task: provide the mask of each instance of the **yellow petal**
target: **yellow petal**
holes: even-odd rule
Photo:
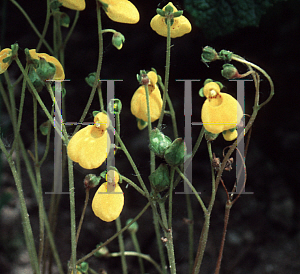
[[[73,162],[78,162],[81,167],[88,169],[92,169],[97,168],[103,164],[106,159],[109,152],[110,146],[110,138],[105,129],[104,133],[101,129],[97,129],[95,125],[90,125],[78,131],[71,139],[67,147],[68,155]]]
[[[131,103],[131,111],[134,116],[146,122],[148,121],[147,114],[147,108],[146,93],[145,88],[144,86],[140,86],[135,93],[132,98]],[[160,115],[162,108],[162,100],[160,90],[159,90],[157,85],[156,84],[154,90],[150,93],[149,97],[150,111],[151,122],[153,122],[157,120],[160,116]]]
[[[217,98],[210,99],[206,99],[203,105],[201,113],[202,122],[206,130],[212,133],[217,134],[222,132],[225,130],[231,129],[237,126],[243,116],[242,108],[241,107],[237,100],[230,95],[225,93],[220,93]],[[217,104],[213,101],[218,100]]]
[[[108,4],[107,12],[106,13],[109,18],[114,21],[117,22],[121,23],[134,24],[138,22],[140,18],[139,13],[137,9],[130,1],[124,0],[101,0],[101,2]]]
[[[191,32],[192,27],[189,21],[185,16],[181,15],[181,16],[175,18],[170,30],[171,34],[171,38],[175,38],[180,37],[187,33]],[[167,25],[165,21],[165,17],[164,17],[160,15],[155,15],[152,19],[150,23],[151,28],[155,31],[160,35],[166,37],[167,37]],[[177,11],[176,7],[171,3],[173,2],[169,2],[168,5],[171,5],[173,8],[173,12]],[[164,10],[167,5],[162,9]]]
[[[96,192],[92,202],[92,207],[94,214],[102,220],[108,222],[110,222],[118,218],[120,214],[122,211],[124,203],[124,196],[122,190],[118,184],[116,184],[115,190],[111,192],[107,192],[107,183],[103,183]]]
[[[86,5],[85,0],[59,0],[59,2],[61,2],[63,6],[70,9],[75,10],[81,11],[85,9]]]
[[[225,133],[223,131],[223,136],[226,141],[232,141],[237,138],[237,130],[236,130],[232,132],[230,130],[226,130]]]
[[[11,49],[7,48],[3,49],[0,53],[0,74],[4,73],[6,71],[10,64],[10,62],[4,63],[3,64],[3,59],[4,59],[10,56],[10,55],[12,51]]]

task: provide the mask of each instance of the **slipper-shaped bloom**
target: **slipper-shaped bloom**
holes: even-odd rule
[[[110,140],[109,136],[107,132],[107,128],[109,125],[109,121],[107,115],[101,112],[94,117],[94,125],[89,125],[84,128],[80,130],[73,136],[68,144],[67,148],[67,152],[70,159],[75,162],[79,163],[80,166],[87,169],[92,169],[97,168],[103,164],[106,159],[109,152],[110,146]]]
[[[155,72],[151,71],[146,74],[148,75],[149,81],[148,88],[149,94],[149,98],[150,112],[151,122],[153,122],[157,120],[160,116],[162,109],[162,99],[160,91],[157,85],[156,86],[157,80],[157,75]],[[131,111],[133,115],[142,120],[146,122],[148,121],[147,110],[146,92],[145,89],[144,84],[137,89],[132,98],[131,103]]]
[[[187,33],[191,32],[192,27],[189,21],[185,16],[181,15],[181,16],[173,18],[174,21],[172,25],[170,30],[171,32],[171,38],[175,38],[180,37]],[[166,37],[167,37],[167,25],[164,17],[158,14],[157,15],[153,17],[150,23],[151,28],[160,35]],[[172,2],[169,2],[163,9],[165,12],[165,8],[169,5],[173,8],[173,12],[177,12],[178,11],[176,7],[174,6]]]
[[[204,128],[209,132],[214,134],[218,134],[222,132],[225,140],[230,141],[234,140],[237,136],[237,132],[236,127],[240,122],[243,116],[243,112],[241,107],[238,101],[229,94],[220,92],[220,86],[215,82],[209,82],[204,86],[203,91],[204,96],[207,98],[203,104],[202,109],[201,116]]]
[[[85,9],[86,5],[85,0],[59,0],[59,2],[61,2],[64,7],[74,10],[81,11]]]
[[[126,0],[101,0],[101,2],[108,5],[108,7],[104,9],[108,17],[112,20],[116,22],[123,23],[132,24],[136,24],[139,20],[140,18],[139,13],[137,9],[130,1]]]
[[[8,48],[4,48],[6,49],[1,50],[0,55],[0,74],[4,73],[7,69],[9,66],[11,62],[12,61],[4,63],[3,60],[4,59],[10,56],[11,56],[12,52],[12,50]]]
[[[118,218],[122,211],[124,204],[124,196],[123,192],[118,183],[119,181],[119,175],[116,171],[110,170],[107,175],[107,182],[103,183],[98,189],[93,199],[92,204],[92,209],[95,215],[104,221],[109,222],[113,221]]]
[[[30,51],[29,49],[30,56],[34,59],[44,58],[47,62],[53,63],[55,65],[56,71],[53,77],[53,80],[64,80],[65,78],[64,70],[61,64],[56,58],[45,53],[36,53],[36,49],[31,49]]]

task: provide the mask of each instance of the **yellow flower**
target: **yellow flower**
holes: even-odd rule
[[[140,18],[139,13],[137,9],[130,1],[126,0],[101,0],[101,2],[108,5],[108,7],[104,9],[108,17],[113,21],[121,23],[134,24],[138,22]]]
[[[204,95],[207,99],[205,101],[202,108],[201,116],[204,128],[208,131],[214,134],[218,134],[223,132],[223,136],[225,140],[230,141],[234,140],[237,136],[236,126],[240,123],[243,113],[242,109],[238,101],[230,95],[225,93],[220,92],[220,87],[217,83],[213,82],[209,82],[204,86],[203,91]]]
[[[30,51],[29,49],[30,56],[34,59],[44,58],[46,61],[54,64],[56,69],[55,75],[53,76],[53,80],[64,80],[65,78],[64,70],[61,64],[56,58],[45,53],[36,53],[36,49],[31,49]]]
[[[118,183],[119,179],[119,175],[116,171],[110,170],[107,175],[107,182],[103,183],[98,189],[93,199],[92,204],[92,209],[95,215],[104,221],[109,222],[113,221],[118,218],[122,211],[124,204],[124,195]]]
[[[162,107],[162,100],[160,91],[157,85],[156,86],[157,80],[157,76],[155,72],[151,71],[147,73],[147,75],[150,81],[149,82],[148,86],[149,96],[150,112],[151,122],[153,122],[158,119],[161,113]],[[147,112],[147,107],[146,94],[145,87],[142,85],[137,89],[132,98],[131,103],[131,111],[133,115],[142,120],[146,122],[148,121]]]
[[[8,48],[3,49],[0,53],[0,74],[4,73],[7,69],[9,66],[11,62],[8,62],[4,63],[3,60],[4,59],[10,56],[12,52],[12,50]]]
[[[59,2],[61,2],[63,6],[70,9],[75,10],[81,11],[85,9],[86,6],[85,1],[86,0],[59,0]]]
[[[180,37],[187,33],[191,32],[192,27],[189,21],[185,16],[181,15],[182,16],[176,17],[172,20],[175,20],[171,26],[171,38],[175,38]],[[167,37],[167,25],[165,21],[165,17],[162,16],[158,14],[157,15],[153,17],[150,23],[151,28],[155,31],[160,35],[166,37]],[[176,7],[174,6],[172,2],[169,2],[163,9],[165,12],[165,8],[169,5],[173,7],[173,12],[177,12],[178,11]]]
[[[107,132],[107,128],[109,125],[109,121],[107,115],[101,112],[94,117],[94,125],[89,125],[82,129],[77,132],[71,139],[67,147],[68,155],[72,161],[79,163],[80,166],[87,169],[91,169],[98,168],[106,160],[110,147],[110,140],[109,136]]]

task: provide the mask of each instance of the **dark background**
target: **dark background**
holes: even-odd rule
[[[202,103],[204,99],[199,97],[198,92],[207,77],[222,82],[233,96],[236,88],[235,82],[229,82],[220,75],[223,62],[212,63],[208,69],[201,61],[202,48],[208,44],[218,50],[227,49],[262,67],[272,77],[275,87],[275,95],[270,103],[260,110],[254,125],[247,160],[247,180],[246,191],[253,191],[254,195],[243,195],[233,207],[229,225],[222,265],[222,273],[279,273],[292,274],[300,273],[300,215],[298,195],[300,191],[298,174],[299,164],[299,93],[298,78],[299,72],[300,1],[290,0],[275,4],[262,18],[258,27],[247,27],[209,41],[201,27],[196,27],[191,16],[185,12],[193,27],[192,32],[180,38],[172,39],[170,79],[169,92],[176,112],[180,137],[184,135],[183,83],[174,81],[178,79],[202,79],[193,84],[193,122],[199,122]],[[135,117],[130,113],[130,100],[137,87],[136,74],[142,69],[150,70],[153,66],[160,75],[164,75],[166,39],[156,34],[149,25],[157,7],[162,7],[168,2],[150,1],[132,1],[139,10],[141,19],[137,25],[127,25],[113,22],[102,12],[103,27],[116,29],[125,35],[126,41],[121,52],[112,47],[110,34],[104,34],[104,55],[101,79],[123,79],[115,84],[115,95],[124,103],[121,118],[121,136],[146,181],[149,173],[149,154],[147,146],[147,129],[141,132],[137,129]],[[79,120],[91,89],[83,79],[96,70],[98,45],[95,3],[88,0],[86,10],[82,11],[74,33],[66,48],[65,70],[66,78],[72,80],[66,84],[67,93],[66,97],[67,121]],[[12,198],[6,203],[2,202],[1,217],[0,273],[28,273],[28,260],[24,246],[16,192],[8,167],[2,155],[1,194],[12,193]],[[24,62],[24,48],[36,48],[38,39],[20,12],[8,1],[2,1],[2,27],[5,21],[7,26],[1,28],[2,49],[16,42],[20,45],[19,57]],[[115,233],[115,223],[105,223],[94,216],[89,205],[78,246],[78,259],[100,243]],[[223,224],[225,197],[224,190],[219,188],[213,213],[210,233],[201,273],[212,273],[217,257]],[[183,221],[187,216],[184,195],[174,195],[174,221],[173,230],[178,273],[187,273],[187,226]],[[210,171],[206,146],[203,141],[194,162],[193,183],[204,199],[207,203],[210,193]],[[64,263],[70,258],[69,201],[67,195],[62,197],[58,218],[57,237],[60,255]],[[142,252],[159,261],[150,209],[138,222],[140,227],[137,235],[140,241]],[[128,218],[133,218],[147,202],[130,187],[123,185],[125,204],[121,217],[123,225]],[[28,149],[32,149],[32,101],[28,92],[21,132]],[[19,1],[41,32],[45,17],[45,4]],[[79,222],[84,199],[83,178],[89,172],[74,164],[75,172],[77,218]],[[36,235],[38,235],[38,212],[29,181],[24,172],[24,190],[27,196],[31,221]],[[102,259],[93,258],[88,261],[95,269],[104,268],[109,273],[121,273],[120,258]],[[53,158],[51,152],[42,170],[44,191],[50,191],[53,173]],[[136,181],[132,170],[123,152],[116,154],[116,166],[123,175]],[[2,137],[10,147],[13,139],[7,114],[2,103],[1,116]],[[196,250],[203,221],[203,213],[193,198]],[[254,89],[251,83],[246,83],[246,114],[252,111]],[[218,157],[222,157],[222,149],[229,144],[220,137],[213,143],[213,149]],[[129,273],[138,273],[138,266],[136,258],[128,258]],[[269,86],[262,76],[261,99],[266,99],[269,94]],[[20,75],[17,66],[13,63],[9,69],[12,82]],[[223,177],[229,188],[234,182],[235,170]],[[164,132],[172,138],[170,118],[166,117]],[[129,234],[124,232],[126,250],[133,250]],[[51,107],[51,101],[44,90],[41,94],[47,106]],[[109,247],[111,252],[119,251],[116,239]],[[200,132],[200,127],[193,127],[193,143]],[[95,99],[89,111],[99,110],[99,103]],[[73,20],[75,12],[61,7]],[[39,136],[42,153],[45,140],[44,136]],[[146,263],[148,273],[156,273],[151,265]],[[184,1],[175,1],[176,5],[184,10]],[[45,117],[40,110],[40,123],[45,122]],[[49,208],[49,197],[45,194],[45,203]],[[245,72],[245,67],[238,65],[240,72]],[[51,42],[51,26],[47,39]],[[91,112],[85,120],[92,121]],[[182,184],[175,190],[182,191]],[[43,47],[39,52],[48,52]],[[98,172],[105,170],[103,165]],[[104,82],[103,91],[107,90]],[[16,90],[16,98],[20,91]]]

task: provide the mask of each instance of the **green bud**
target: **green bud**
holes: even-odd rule
[[[128,228],[128,231],[131,233],[137,233],[139,227],[137,222],[132,223]],[[127,225],[134,219],[128,219],[126,223],[126,225]]]
[[[142,130],[147,127],[148,123],[145,121],[141,119],[137,118],[137,126],[139,130]]]
[[[95,257],[99,257],[106,256],[109,254],[109,251],[107,247],[105,246],[101,248],[94,254]],[[96,246],[97,248],[103,244],[101,243]]]
[[[58,10],[61,5],[62,7],[62,3],[56,0],[52,1],[51,0],[50,7],[53,11],[54,11]]]
[[[223,66],[223,70],[221,70],[221,73],[224,78],[229,79],[233,79],[240,78],[240,75],[238,71],[234,65],[230,64],[224,64]]]
[[[90,189],[96,187],[100,182],[101,178],[99,175],[99,177],[94,174],[89,174],[87,175],[86,175],[83,182],[84,182],[84,186],[86,189]]]
[[[229,62],[231,61],[233,53],[227,50],[221,50],[219,53],[219,58],[224,61]]]
[[[49,120],[41,124],[39,128],[41,133],[43,134],[41,135],[45,135],[43,136],[47,135],[51,127],[51,123]]]
[[[178,11],[173,13],[173,18],[180,17],[183,13],[183,11],[181,10]]]
[[[68,28],[70,23],[70,18],[66,13],[62,12],[60,14],[60,25],[64,27]]]
[[[156,192],[160,192],[165,190],[169,188],[170,183],[169,172],[168,166],[165,164],[160,164],[158,168],[149,176],[149,180],[152,187],[155,191]]]
[[[173,7],[171,5],[167,5],[165,8],[165,12],[170,13],[174,12],[173,11]]]
[[[31,66],[28,73],[28,76],[31,82],[35,88],[37,92],[40,92],[43,88],[45,84],[45,82],[41,80],[39,76],[37,74],[36,70]],[[31,90],[31,89],[28,84],[27,84],[29,88],[30,92]]]
[[[202,51],[203,51],[201,55],[201,58],[204,63],[206,63],[214,61],[219,59],[218,56],[217,52],[213,48],[209,46],[205,46]]]
[[[125,41],[125,37],[119,32],[115,32],[112,37],[112,44],[119,50],[121,49]]]
[[[36,72],[38,76],[39,76],[42,81],[44,81],[52,79],[56,71],[56,68],[54,64],[46,61],[44,58],[40,57],[38,69],[37,67]]]
[[[108,106],[108,111],[109,109],[110,113],[115,114],[120,114],[122,109],[122,104],[121,100],[117,99],[111,99]]]
[[[166,150],[171,144],[172,143],[171,139],[167,136],[166,136],[157,128],[156,128],[152,130],[150,134],[150,142],[149,146],[150,148],[157,156],[162,157],[163,157]]]
[[[164,17],[165,15],[165,11],[161,9],[157,8],[156,11],[158,15],[159,13],[159,15]]]
[[[168,164],[172,166],[176,166],[181,164],[185,161],[184,160],[186,153],[186,147],[183,139],[182,138],[178,138],[173,141],[173,142],[166,150],[164,156],[165,159]]]
[[[19,47],[17,43],[13,44],[11,46],[12,53],[12,56],[17,56]]]
[[[85,274],[88,273],[89,265],[87,262],[83,262],[79,265],[81,266],[77,266],[77,270]]]
[[[91,87],[93,87],[95,80],[96,80],[95,75],[96,77],[96,72],[92,72],[94,73],[90,73],[85,79],[86,83]],[[99,86],[100,84],[100,79],[98,84]]]

